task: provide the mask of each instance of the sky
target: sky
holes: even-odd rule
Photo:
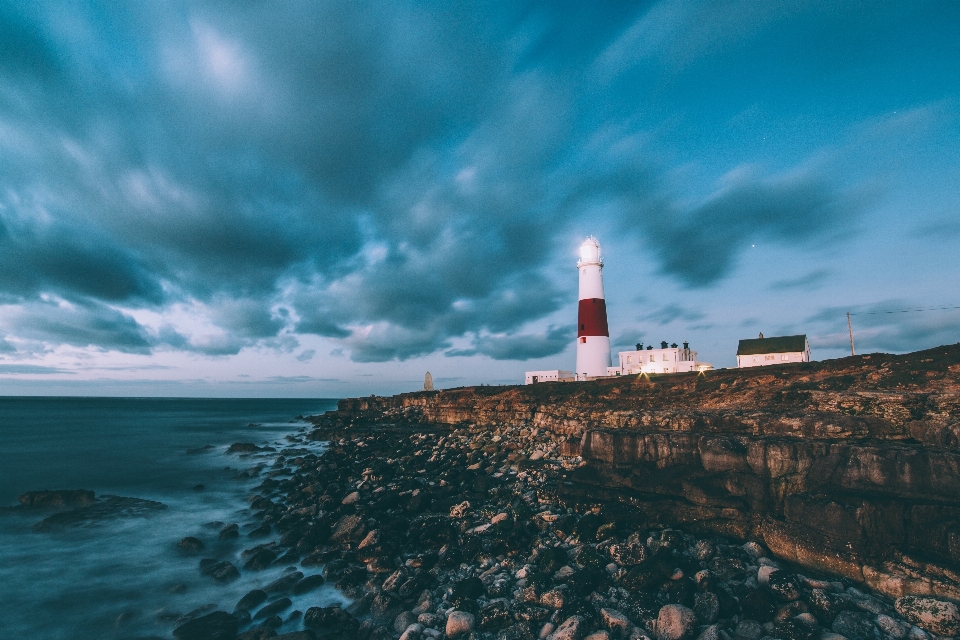
[[[816,361],[849,355],[846,313],[851,312],[857,352],[908,352],[960,340],[960,2],[728,1],[590,2],[175,2],[10,2],[0,6],[0,395],[68,395],[340,397],[416,390],[429,369],[438,387],[520,383],[526,370],[574,368],[578,246],[588,234],[600,240],[613,352],[650,342],[687,342],[717,368],[734,366],[738,339],[805,333]]]

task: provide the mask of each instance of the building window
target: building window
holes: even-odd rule
[[[789,355],[785,354],[784,353],[781,357],[782,360],[789,360]]]
[[[759,356],[755,356],[753,359],[754,362],[758,362],[760,360]]]
[[[768,355],[763,358],[767,361],[770,361],[775,360],[775,356],[771,355]]]
[[[627,360],[626,358],[627,363],[632,363],[632,356],[627,356]]]
[[[586,342],[586,337],[581,337],[580,340],[580,342],[585,344]]]
[[[663,354],[663,358],[662,356],[663,361],[668,361],[668,356],[667,354]]]

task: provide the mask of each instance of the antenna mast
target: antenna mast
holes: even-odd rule
[[[855,355],[854,343],[854,339],[853,337],[851,320],[850,316],[850,312],[847,312],[848,329],[849,333],[851,352],[851,356]]]

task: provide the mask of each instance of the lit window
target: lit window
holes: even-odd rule
[[[782,360],[789,360],[789,355],[785,354],[784,353],[781,357]]]
[[[586,343],[586,337],[581,337],[580,340],[581,343]]]
[[[754,362],[758,362],[760,360],[759,356],[755,356],[753,359]]]
[[[770,361],[775,360],[775,356],[772,355],[768,355],[764,357],[766,361]]]
[[[627,360],[626,358],[627,363],[632,363],[632,356],[627,356]]]

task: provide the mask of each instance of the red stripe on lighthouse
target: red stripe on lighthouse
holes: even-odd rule
[[[600,298],[588,298],[579,300],[578,317],[578,337],[587,336],[609,336],[605,300]]]

